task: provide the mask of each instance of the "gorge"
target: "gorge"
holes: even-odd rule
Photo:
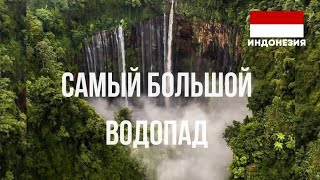
[[[222,22],[197,22],[178,15],[174,15],[174,1],[172,1],[169,12],[144,21],[127,28],[121,32],[121,24],[118,29],[111,31],[101,31],[96,33],[89,39],[83,42],[83,62],[79,69],[87,73],[92,72],[98,73],[103,72],[113,72],[117,81],[121,83],[120,74],[130,70],[130,67],[138,67],[141,74],[141,90],[144,95],[147,91],[147,72],[159,72],[160,76],[167,72],[172,72],[175,78],[178,72],[196,72],[198,81],[204,81],[204,72],[238,72],[241,59],[240,36],[239,28]],[[196,99],[188,98],[181,103],[177,98],[165,98],[161,97],[153,99],[143,97],[138,99],[133,97],[122,99],[88,99],[90,103],[104,119],[113,119],[113,114],[122,106],[126,105],[131,109],[135,119],[166,120],[170,119],[195,121],[197,119],[207,120],[207,133],[210,149],[193,149],[187,146],[178,147],[168,146],[153,146],[149,149],[139,148],[132,151],[132,156],[143,162],[147,168],[146,174],[149,179],[206,179],[210,177],[217,179],[226,179],[228,175],[227,166],[232,158],[232,153],[226,145],[222,135],[227,125],[231,125],[233,119],[242,119],[251,112],[247,109],[247,98],[200,98]],[[160,85],[161,78],[156,80]]]
[[[130,70],[130,67],[138,67],[141,74],[141,88],[142,94],[146,93],[147,87],[147,72],[159,72],[160,76],[166,72],[172,72],[175,77],[178,72],[193,72],[197,73],[197,80],[204,81],[204,72],[237,72],[239,68],[241,54],[240,43],[240,33],[238,27],[222,23],[212,22],[194,22],[179,16],[175,16],[171,15],[165,14],[142,22],[126,29],[124,35],[118,34],[123,31],[116,30],[109,32],[105,31],[97,32],[88,40],[83,42],[83,63],[80,64],[80,71],[100,73],[101,72],[114,72],[116,80],[120,82],[120,73]],[[164,98],[157,98],[158,105],[165,105]],[[161,84],[161,77],[155,80]],[[119,37],[124,37],[123,43]],[[129,101],[133,102],[133,100],[129,98]],[[123,66],[125,62],[127,66]]]

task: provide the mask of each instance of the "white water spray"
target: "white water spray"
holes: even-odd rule
[[[119,71],[126,75],[126,68],[125,55],[124,38],[123,30],[121,24],[118,29],[118,36],[119,40],[118,43],[119,43],[118,45],[120,53],[120,57],[122,66],[122,71]],[[125,78],[125,83],[121,83],[125,86],[124,87],[125,92],[124,93],[126,94],[125,99],[125,106],[128,107],[128,102],[127,91],[127,87],[126,85],[127,81],[126,79],[128,78]]]
[[[169,18],[168,35],[167,47],[168,49],[167,54],[166,71],[171,73],[172,71],[172,45],[173,33],[173,29],[174,11],[174,0],[171,1],[171,6]],[[166,82],[166,91],[169,92],[170,90],[170,84],[168,80]],[[168,107],[169,103],[169,98],[166,98],[165,101],[165,102]],[[165,22],[165,19],[164,20]]]

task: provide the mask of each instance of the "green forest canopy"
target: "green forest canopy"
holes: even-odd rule
[[[60,179],[64,178],[73,179],[140,179],[145,177],[141,164],[130,156],[130,149],[124,146],[104,146],[104,122],[85,101],[79,98],[64,98],[61,94],[60,79],[62,72],[76,70],[75,59],[80,52],[82,40],[97,31],[111,29],[123,22],[125,27],[160,14],[165,10],[163,0],[50,0],[44,1],[0,0],[0,144],[0,177],[7,179]],[[231,173],[231,179],[320,179],[320,80],[320,2],[316,0],[241,1],[211,0],[182,0],[177,2],[177,14],[199,21],[209,20],[218,22],[222,21],[240,27],[242,33],[243,65],[250,67],[255,79],[255,87],[248,106],[254,114],[242,123],[236,122],[225,130],[224,136],[233,153],[233,159],[228,169]],[[248,36],[248,12],[253,9],[266,10],[304,10],[307,47],[273,47],[263,48],[246,46]],[[124,111],[117,115],[117,121],[130,117],[130,112]]]

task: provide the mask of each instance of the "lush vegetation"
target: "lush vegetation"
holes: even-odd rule
[[[120,1],[67,1],[62,0],[56,1],[18,1],[0,0],[0,103],[0,177],[7,179],[103,179],[143,179],[145,175],[142,166],[130,156],[130,148],[121,145],[113,146],[105,146],[105,127],[104,122],[85,101],[79,98],[64,98],[61,93],[61,76],[65,70],[76,71],[76,60],[80,52],[82,40],[100,29],[109,29],[117,26],[120,22],[126,25],[148,18],[161,9],[156,8],[154,4],[160,2]],[[116,115],[116,119],[127,119],[128,113],[122,113]]]
[[[143,179],[145,175],[140,164],[130,156],[130,149],[121,145],[111,146],[104,146],[104,122],[85,101],[79,98],[64,98],[61,93],[61,75],[63,71],[77,71],[77,62],[79,58],[82,40],[97,31],[114,28],[121,22],[125,27],[163,12],[163,1],[157,0],[32,0],[26,2],[19,0],[0,0],[0,177],[7,179],[61,179],[65,178],[74,179]],[[214,0],[180,0],[177,6],[177,13],[197,21],[223,21],[242,28],[243,65],[250,67],[255,80],[255,87],[248,106],[252,111],[253,115],[245,119],[243,123],[236,122],[225,130],[224,136],[234,155],[229,168],[232,179],[320,179],[320,55],[320,1],[314,0],[238,1]],[[301,10],[305,12],[306,47],[246,47],[249,29],[248,12],[253,9],[268,10]],[[130,118],[129,111],[125,110],[115,115],[118,121]]]
[[[250,67],[255,79],[255,86],[252,97],[249,100],[249,107],[253,113],[252,117],[245,118],[244,123],[234,122],[233,126],[229,127],[224,134],[229,146],[233,149],[234,157],[229,169],[232,174],[232,178],[239,179],[320,179],[319,131],[320,115],[320,83],[319,79],[320,57],[318,53],[320,50],[320,31],[319,27],[320,17],[320,3],[316,0],[312,0],[309,2],[290,1],[270,2],[264,1],[250,4],[251,9],[260,9],[264,10],[265,5],[269,9],[302,10],[305,12],[305,37],[308,43],[306,47],[270,47],[266,48],[256,47],[246,47],[246,37],[243,38],[243,43],[244,53],[243,62],[244,66]],[[245,21],[244,34],[248,34],[249,28],[248,21]]]
[[[227,1],[221,0],[215,1],[192,0],[181,2],[180,13],[197,21],[222,21],[240,27],[243,35],[242,40],[243,60],[242,66],[249,67],[254,77],[254,89],[248,105],[253,114],[245,119],[243,123],[237,121],[225,131],[224,136],[233,153],[233,160],[228,169],[232,174],[230,179],[320,179],[320,153],[319,149],[320,127],[320,58],[319,54],[320,50],[320,2],[316,0],[307,1],[291,0],[261,1]],[[248,47],[247,42],[249,31],[249,10],[301,10],[305,12],[305,37],[307,41],[307,47]]]

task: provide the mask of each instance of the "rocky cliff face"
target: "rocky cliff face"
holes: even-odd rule
[[[147,72],[159,72],[160,74],[164,74],[167,53],[168,49],[167,44],[168,33],[167,35],[168,17],[165,15],[159,16],[147,21],[142,22],[132,27],[131,33],[131,37],[127,43],[128,47],[133,51],[131,55],[128,54],[128,59],[131,59],[137,63],[134,64],[139,66],[139,70],[142,74],[142,85],[143,87],[142,89],[144,92],[147,88]],[[158,81],[161,82],[161,80],[159,77]]]
[[[195,37],[200,46],[200,50],[201,58],[205,59],[209,64],[213,71],[219,71],[225,73],[231,71],[236,71],[240,60],[240,39],[239,28],[231,26],[223,23],[203,22],[201,23],[193,23],[193,30],[195,33]]]
[[[178,17],[176,19],[177,23],[176,27],[175,50],[175,69],[178,71],[189,71],[198,72],[199,76],[205,72],[222,72],[226,73],[231,71],[235,72],[240,62],[241,53],[240,46],[240,36],[238,28],[223,23],[203,22],[194,22]]]
[[[241,59],[240,36],[239,28],[222,23],[206,22],[195,22],[175,15],[173,25],[173,38],[171,50],[172,54],[172,72],[175,76],[177,72],[196,72],[198,80],[202,81],[204,72],[225,72],[236,71]],[[142,74],[142,91],[145,92],[147,87],[147,72],[158,72],[162,75],[165,71],[165,65],[167,60],[168,46],[167,42],[168,38],[168,15],[162,15],[135,25],[126,31],[125,40],[126,68],[128,71],[130,67],[139,67],[139,70]],[[99,32],[93,35],[89,43],[84,43],[83,48],[84,59],[81,71],[92,72],[110,71],[117,72],[121,72],[120,68],[121,64],[119,56],[120,52],[119,43],[119,31],[115,30],[110,32]],[[161,78],[157,79],[161,84]]]

